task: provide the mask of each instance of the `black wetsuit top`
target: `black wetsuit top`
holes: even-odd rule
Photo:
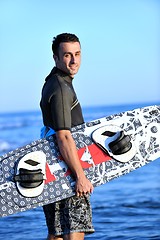
[[[40,104],[42,112],[44,125],[52,128],[56,131],[61,130],[69,130],[74,126],[84,123],[84,121],[80,104],[78,101],[77,97],[72,84],[72,80],[73,80],[70,76],[58,69],[58,68],[54,67],[50,74],[46,77],[44,86],[43,87],[42,92],[42,96]]]

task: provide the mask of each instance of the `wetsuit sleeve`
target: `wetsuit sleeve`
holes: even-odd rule
[[[61,84],[55,93],[50,100],[50,105],[51,109],[52,119],[55,131],[60,130],[70,130],[71,128],[71,108],[73,101],[73,94],[67,86],[68,85],[62,84]]]

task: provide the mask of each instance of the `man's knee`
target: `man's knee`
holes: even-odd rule
[[[84,240],[84,233],[80,233],[74,232],[76,233],[72,233],[65,235],[64,234],[63,240]]]
[[[46,240],[63,240],[63,238],[57,237],[53,236],[55,235],[49,234],[48,235],[48,236]]]

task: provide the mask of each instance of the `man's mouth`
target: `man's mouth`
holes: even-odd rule
[[[75,66],[70,66],[71,71],[72,70],[76,70],[77,69],[77,65]]]

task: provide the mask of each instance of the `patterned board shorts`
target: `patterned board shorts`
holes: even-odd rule
[[[89,196],[85,196],[81,197],[74,196],[67,199],[54,203],[44,206],[43,207],[43,208],[45,214],[48,231],[49,234],[53,234],[55,236],[62,236],[62,235],[71,233],[76,232],[93,233],[94,229],[92,225],[92,213],[91,209]]]

